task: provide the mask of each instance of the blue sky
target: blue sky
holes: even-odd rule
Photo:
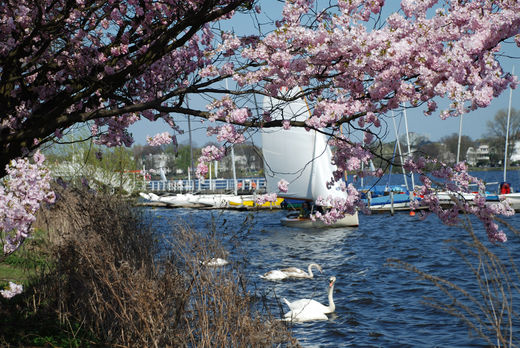
[[[434,142],[444,136],[459,132],[459,117],[442,120],[438,117],[440,110],[430,116],[425,116],[421,109],[407,109],[408,127],[409,131],[428,136]],[[488,121],[491,121],[498,110],[508,108],[510,90],[504,92],[486,108],[480,109],[464,115],[462,133],[475,140],[486,135]],[[133,134],[136,144],[146,144],[146,137],[162,132],[171,130],[164,122],[151,122],[142,120],[128,130]],[[520,72],[520,49],[514,44],[512,39],[510,42],[503,45],[503,52],[512,58],[502,57],[501,62],[504,70],[511,72],[514,65],[516,65],[515,72],[516,77]],[[214,138],[208,138],[205,131],[205,124],[201,124],[200,120],[192,117],[191,122],[193,142],[198,146],[204,145],[209,141],[214,141]],[[237,32],[255,29],[250,27],[250,19],[240,16],[228,22]],[[186,116],[174,115],[177,122],[186,133],[178,137],[179,143],[188,142],[187,126],[188,122]],[[512,91],[512,107],[520,110],[520,88]],[[392,121],[388,119],[386,142],[395,139]],[[194,106],[204,109],[203,100],[189,102]],[[276,6],[270,8],[270,12],[281,9],[280,5],[276,1]],[[260,137],[256,136],[252,139],[259,145],[261,144]],[[404,122],[400,128],[400,134],[404,133]],[[443,102],[438,102],[440,106]]]

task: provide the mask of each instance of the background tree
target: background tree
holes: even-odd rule
[[[178,146],[177,155],[175,161],[175,167],[182,170],[185,176],[188,172],[188,169],[191,165],[191,160],[190,145],[186,143],[187,144],[181,144]],[[193,152],[194,162],[200,155],[201,151],[199,147],[193,147],[191,151]]]
[[[175,173],[176,169],[176,165],[175,165],[178,153],[178,146],[176,143],[172,143],[164,146],[164,150],[163,150],[167,157],[166,160],[166,164],[167,174],[169,173],[172,177]]]
[[[141,158],[144,156],[152,155],[157,154],[162,152],[163,150],[162,148],[157,146],[143,145],[134,145],[132,148],[133,154],[135,158]]]
[[[487,121],[487,130],[489,135],[486,139],[486,141],[493,149],[493,159],[496,164],[503,162],[504,158],[506,133],[507,133],[507,122],[508,110],[504,109],[500,109],[495,115],[492,121]],[[511,109],[508,141],[508,147],[509,157],[510,157],[516,141],[520,140],[520,111],[513,108]]]
[[[398,166],[402,165],[396,145],[395,141],[389,142],[381,142],[379,145],[373,144],[372,151],[380,155],[373,159],[373,163],[374,167],[378,168],[382,168],[384,172],[389,168],[391,163],[394,163],[394,165]],[[387,159],[392,159],[392,162],[388,162]],[[401,148],[403,152],[405,151],[401,144]],[[365,168],[370,169],[370,164]]]
[[[428,136],[414,132],[409,132],[408,135],[404,134],[400,135],[399,139],[402,152],[404,157],[408,150],[408,139],[409,141],[410,149],[412,153],[412,156],[415,156],[418,148],[425,144],[430,142]]]
[[[416,153],[417,155],[429,157],[433,158],[437,158],[441,159],[442,156],[443,158],[443,153],[444,147],[441,143],[437,142],[427,141],[418,145]]]
[[[505,139],[507,130],[507,122],[508,110],[504,109],[500,109],[495,115],[492,121],[488,121],[486,124],[489,135],[493,137],[497,137]],[[514,139],[518,140],[520,137],[520,111],[515,109],[516,108],[511,108],[510,120],[509,129],[509,139]]]
[[[136,145],[132,147],[133,155],[142,170],[144,165],[145,170],[148,169],[154,168],[153,156],[159,154],[163,152],[163,147],[161,146],[140,145]]]
[[[504,161],[505,141],[505,137],[498,137],[486,137],[479,140],[479,143],[489,145],[489,164],[492,166],[502,166]],[[513,148],[508,148],[512,151]]]
[[[456,161],[456,157],[458,149],[459,133],[452,133],[451,135],[445,136],[440,139],[440,142],[446,146],[446,150],[452,153],[455,156],[453,157]],[[470,137],[466,135],[462,135],[461,137],[460,150],[460,154],[459,161],[463,161],[466,157],[466,153],[469,147],[475,147],[476,143]]]
[[[47,158],[54,175],[58,175],[63,179],[72,181],[87,178],[90,185],[97,185],[97,187],[108,186],[121,188],[134,178],[129,172],[137,169],[137,162],[131,149],[120,146],[112,148],[95,144],[93,141],[87,128],[79,128],[65,136],[58,142],[46,147],[43,152]]]
[[[244,156],[246,160],[245,165],[237,165],[237,175],[248,177],[255,176],[258,170],[262,170],[263,166],[263,162],[261,153],[261,149],[260,149],[250,142],[240,144],[235,147],[235,156]]]

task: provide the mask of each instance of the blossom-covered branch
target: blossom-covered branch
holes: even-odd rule
[[[2,244],[4,256],[11,254],[18,248],[29,235],[31,231],[31,225],[35,219],[35,214],[42,203],[50,203],[54,202],[55,196],[50,187],[50,174],[43,164],[45,158],[41,153],[36,152],[33,157],[34,163],[29,163],[28,159],[23,159],[13,160],[6,168],[7,175],[0,184],[0,240]]]
[[[250,8],[252,0],[192,0],[184,2],[168,2],[152,0],[117,2],[111,1],[51,1],[7,0],[0,3],[0,104],[4,107],[0,116],[0,177],[5,175],[4,167],[11,160],[22,156],[75,123],[95,120],[94,134],[99,134],[99,141],[110,146],[130,145],[134,139],[125,129],[143,117],[154,121],[162,118],[175,129],[175,121],[170,115],[156,110],[163,106],[181,105],[190,86],[200,80],[196,72],[219,59],[211,54],[216,43],[214,37],[219,30],[210,26],[212,22],[229,18],[235,11]],[[198,93],[193,88],[190,93]]]

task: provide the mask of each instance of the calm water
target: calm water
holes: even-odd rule
[[[388,266],[387,258],[395,258],[410,263],[424,271],[446,278],[471,291],[477,290],[473,274],[445,240],[449,239],[468,240],[468,234],[461,228],[443,226],[436,217],[430,216],[424,220],[403,213],[392,216],[383,214],[360,215],[360,227],[352,228],[308,230],[283,227],[278,221],[286,212],[280,211],[245,212],[149,208],[158,230],[168,234],[169,222],[182,219],[201,232],[207,231],[211,220],[216,221],[225,240],[227,235],[240,232],[242,237],[240,248],[229,247],[231,261],[241,262],[250,278],[251,290],[266,295],[271,304],[273,313],[280,313],[275,298],[285,297],[291,301],[301,298],[313,298],[327,305],[326,290],[329,276],[335,275],[338,279],[333,293],[337,311],[327,320],[293,325],[293,332],[304,347],[466,347],[485,346],[485,342],[474,336],[469,336],[467,327],[458,319],[424,304],[424,297],[442,298],[442,293],[428,282],[421,280],[413,273]],[[323,273],[316,275],[314,279],[274,282],[262,280],[257,276],[269,270],[290,266],[305,268],[312,261],[323,266]],[[489,246],[495,253],[505,256],[509,251],[515,260],[520,260],[520,240],[510,233],[510,241],[503,247]],[[252,229],[246,233],[241,224],[251,213],[253,217]],[[506,219],[516,228],[520,228],[520,215]],[[485,232],[479,225],[475,225],[476,233],[485,240]],[[497,180],[501,180],[501,173],[497,172]],[[515,323],[516,329],[520,328],[520,323]],[[516,300],[515,309],[519,308]]]

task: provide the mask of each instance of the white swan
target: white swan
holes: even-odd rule
[[[333,289],[336,281],[336,277],[330,277],[328,291],[329,306],[325,306],[317,301],[310,299],[301,299],[290,303],[287,299],[283,299],[289,307],[290,311],[285,314],[283,320],[288,321],[302,322],[316,320],[328,320],[327,314],[335,312],[335,305],[333,299]]]
[[[322,270],[321,266],[315,263],[311,263],[308,267],[308,273],[299,268],[293,267],[285,268],[278,270],[271,270],[260,276],[262,279],[271,280],[282,280],[288,278],[313,278],[312,267],[317,268],[322,273]]]
[[[227,260],[220,258],[212,258],[210,259],[202,262],[203,265],[208,266],[215,266],[215,267],[227,265],[229,263]]]
[[[262,275],[259,276],[262,278],[268,280],[282,280],[288,278],[287,274],[286,274],[280,270],[271,270]]]
[[[285,273],[288,277],[297,278],[313,278],[314,274],[313,276],[312,267],[313,267],[317,268],[320,272],[321,274],[322,270],[321,266],[315,263],[311,263],[308,267],[308,272],[306,272],[301,269],[294,267],[284,268],[280,270],[281,272]]]

